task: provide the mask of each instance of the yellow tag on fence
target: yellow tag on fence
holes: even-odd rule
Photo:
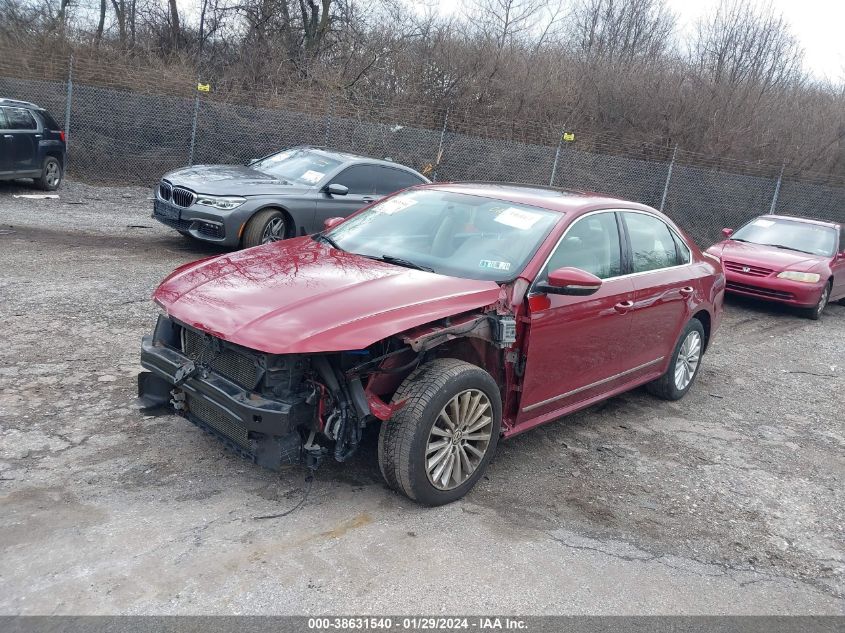
[[[197,83],[197,90],[199,91],[206,92],[210,92],[210,84]]]
[[[563,140],[569,142],[574,141],[575,139],[575,134],[570,132],[564,132],[563,135]]]

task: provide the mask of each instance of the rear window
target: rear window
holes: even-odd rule
[[[40,110],[36,112],[41,118],[43,122],[46,129],[55,130],[57,131],[62,129],[61,127],[46,110]]]

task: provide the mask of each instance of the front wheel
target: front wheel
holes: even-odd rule
[[[58,189],[61,183],[63,174],[61,163],[54,157],[48,156],[43,163],[41,175],[35,179],[36,186],[40,189],[48,191],[53,191]]]
[[[673,357],[666,372],[661,377],[645,386],[648,391],[659,398],[672,401],[681,399],[689,390],[697,377],[704,349],[705,333],[702,323],[694,317],[686,325],[673,351]]]
[[[814,307],[802,309],[802,314],[807,318],[813,320],[819,320],[830,298],[832,284],[828,282],[822,291],[818,303]]]
[[[265,209],[252,216],[246,226],[243,235],[243,247],[248,248],[284,239],[287,237],[287,224],[285,216],[282,212],[276,209]]]
[[[392,418],[382,424],[378,444],[379,464],[384,478],[391,487],[419,503],[430,506],[446,504],[461,498],[475,485],[486,469],[496,449],[501,427],[501,400],[498,387],[492,377],[482,369],[460,360],[444,358],[427,363],[410,374],[397,391],[393,403],[406,402]]]

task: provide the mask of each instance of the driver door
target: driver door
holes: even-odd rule
[[[550,271],[562,267],[575,267],[594,274],[603,280],[601,288],[590,296],[572,296],[529,292],[527,303],[529,323],[527,355],[517,426],[528,427],[550,417],[555,413],[605,393],[623,382],[630,369],[628,350],[634,295],[634,283],[630,276],[622,276],[625,271],[622,242],[617,215],[614,211],[591,213],[576,220],[567,230],[536,281],[543,281]]]
[[[323,190],[317,202],[315,222],[321,231],[325,219],[332,217],[345,217],[381,197],[376,194],[376,173],[372,165],[358,164],[349,167],[330,179],[326,184],[339,184],[347,187],[349,192],[345,195],[334,195]]]

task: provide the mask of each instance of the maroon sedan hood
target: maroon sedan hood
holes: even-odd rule
[[[819,256],[767,246],[733,240],[726,240],[711,247],[708,251],[721,257],[723,261],[730,261],[780,271],[787,269],[792,270],[807,271],[827,259]]]
[[[364,348],[383,338],[431,321],[495,303],[501,290],[495,282],[463,279],[400,267],[330,248],[307,237],[267,245],[193,263],[174,271],[154,292],[154,299],[175,319],[236,344],[272,354],[329,352]]]

